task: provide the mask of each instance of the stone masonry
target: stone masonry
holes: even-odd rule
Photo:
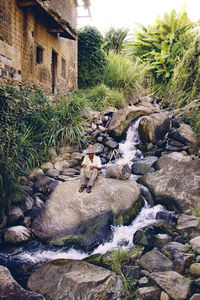
[[[49,93],[65,93],[76,89],[77,85],[77,39],[75,31],[76,30],[77,10],[75,0],[0,0],[0,82],[4,82],[26,87],[39,88]]]

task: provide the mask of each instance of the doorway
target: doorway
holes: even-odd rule
[[[56,52],[53,49],[52,52],[52,62],[51,67],[52,71],[51,69],[52,75],[52,93],[56,93],[57,83],[57,56],[58,56]]]

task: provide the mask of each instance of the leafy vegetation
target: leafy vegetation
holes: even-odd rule
[[[147,65],[153,76],[155,84],[163,84],[168,82],[172,76],[177,59],[182,57],[184,53],[184,50],[188,48],[191,35],[187,33],[193,26],[189,19],[187,14],[184,9],[177,15],[175,9],[169,14],[165,12],[163,19],[158,17],[154,25],[146,28],[140,24],[140,30],[135,31],[137,39],[130,44],[130,51],[131,55],[135,57]]]
[[[103,82],[104,74],[105,71],[104,68],[106,64],[106,58],[105,54],[102,49],[103,38],[101,34],[95,27],[88,26],[80,29],[78,33],[78,84],[79,88],[86,88],[93,87],[99,83]]]
[[[120,28],[116,29],[113,27],[111,27],[105,34],[103,46],[103,49],[108,53],[112,50],[117,53],[119,53],[123,50],[124,46],[125,40],[128,34],[128,29],[126,28]]]
[[[48,149],[51,147],[58,147],[62,144],[84,143],[81,138],[84,121],[84,99],[81,99],[75,95],[68,97],[62,97],[56,106],[52,106],[47,99],[38,90],[34,93],[28,90],[17,90],[11,87],[0,87],[0,178],[0,204],[1,216],[10,207],[13,201],[18,201],[25,192],[18,181],[19,176],[26,175],[33,168],[38,165],[43,161],[48,158],[49,154]]]

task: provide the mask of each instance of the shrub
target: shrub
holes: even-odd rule
[[[84,27],[79,30],[78,35],[78,84],[79,88],[86,88],[95,86],[97,84],[102,82],[104,77],[104,68],[106,64],[106,58],[105,54],[102,49],[103,38],[100,32],[94,27],[87,26],[89,27]]]
[[[88,104],[92,109],[96,110],[100,110],[100,111],[110,106],[112,106],[118,108],[122,108],[125,106],[126,102],[123,94],[116,90],[113,90],[103,84],[100,85],[88,91],[87,98]]]

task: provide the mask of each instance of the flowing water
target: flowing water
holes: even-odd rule
[[[5,250],[0,252],[0,263],[8,266],[14,263],[20,264],[20,262],[25,263],[39,263],[49,261],[55,259],[83,259],[92,254],[105,254],[106,252],[115,250],[120,246],[128,249],[133,246],[133,236],[137,230],[149,225],[154,224],[160,220],[156,220],[156,214],[161,211],[165,211],[165,207],[158,205],[151,207],[153,200],[149,190],[145,187],[141,185],[141,191],[145,204],[141,211],[131,225],[127,226],[111,226],[112,235],[113,239],[100,245],[91,253],[86,253],[78,251],[73,248],[68,249],[65,247],[59,247],[43,245],[36,241],[32,241],[26,244],[22,247],[18,247],[11,251]],[[144,157],[141,151],[136,148],[140,141],[138,129],[140,118],[128,129],[126,141],[118,146],[121,153],[123,162],[128,163],[130,167],[133,160]],[[134,181],[134,176],[132,178]]]

